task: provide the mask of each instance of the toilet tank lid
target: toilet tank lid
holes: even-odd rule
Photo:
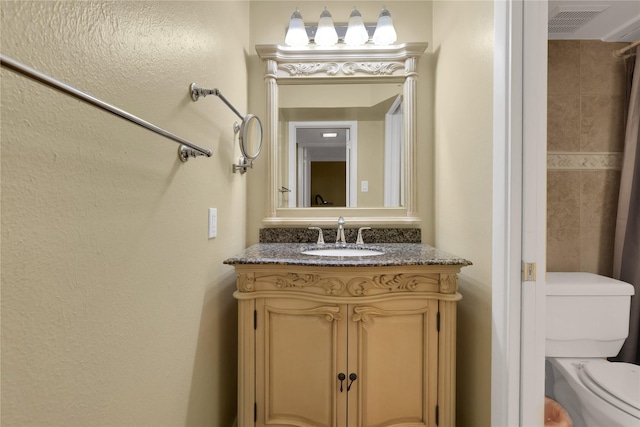
[[[546,295],[634,295],[634,288],[631,284],[615,279],[591,273],[581,272],[548,272],[546,275]]]

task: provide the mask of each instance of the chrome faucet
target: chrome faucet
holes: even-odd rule
[[[317,245],[324,245],[325,243],[324,241],[322,229],[319,227],[308,227],[308,229],[313,230],[317,230],[319,233],[317,243]]]
[[[339,217],[338,222],[338,227],[336,235],[336,246],[340,246],[342,247],[346,246],[346,242],[344,232],[344,227],[345,221],[343,217]]]
[[[371,227],[362,227],[358,229],[358,231],[356,245],[364,245],[364,241],[362,235],[362,231],[365,230],[371,230]]]

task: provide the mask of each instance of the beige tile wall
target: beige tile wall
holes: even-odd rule
[[[547,271],[586,271],[610,276],[612,272],[613,239],[620,175],[619,168],[624,139],[625,95],[625,69],[623,61],[612,56],[612,51],[626,45],[625,43],[608,43],[597,41],[557,41],[549,41],[548,62],[548,148],[547,217]]]

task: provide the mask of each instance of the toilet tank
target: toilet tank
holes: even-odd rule
[[[622,281],[590,273],[578,272],[551,272],[546,274],[546,348],[545,353],[547,357],[609,357],[617,355],[629,332],[630,299],[634,292],[633,286]]]

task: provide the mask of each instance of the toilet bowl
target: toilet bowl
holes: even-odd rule
[[[584,426],[615,427],[640,427],[640,366],[626,363],[615,363],[609,362],[604,359],[574,358],[547,358],[547,371],[546,376],[548,395],[556,400],[567,412],[571,418],[575,427]]]
[[[546,330],[546,370],[545,387],[547,395],[558,402],[570,415],[575,427],[640,427],[640,367],[632,364],[606,361],[605,357],[616,356],[628,333],[630,297],[635,292],[631,285],[617,280],[588,273],[547,273],[546,300],[547,321]]]

